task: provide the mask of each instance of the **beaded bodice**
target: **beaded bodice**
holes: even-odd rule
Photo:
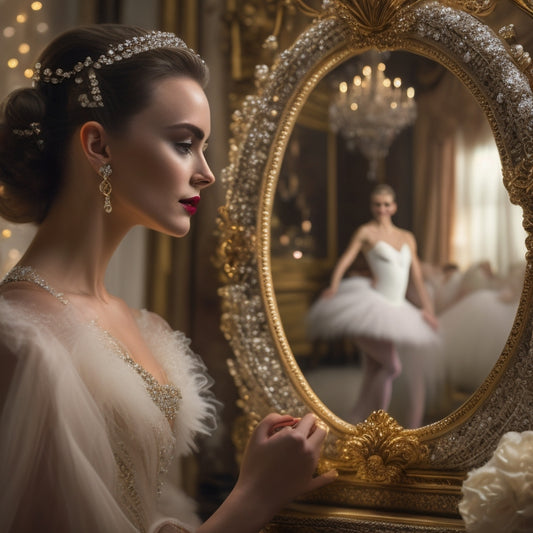
[[[163,384],[157,381],[155,377],[134,360],[129,353],[117,339],[108,331],[100,326],[97,320],[93,320],[89,322],[89,326],[95,328],[97,332],[101,333],[107,343],[117,355],[135,371],[139,374],[143,381],[146,389],[153,402],[157,405],[169,422],[175,419],[178,411],[182,397],[179,388],[172,384]],[[27,266],[19,266],[12,269],[0,283],[2,285],[10,282],[25,281],[30,282],[40,287],[48,292],[64,305],[68,305],[69,301],[63,294],[52,287],[31,267]]]

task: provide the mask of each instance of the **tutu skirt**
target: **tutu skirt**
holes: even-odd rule
[[[312,340],[330,340],[346,337],[366,337],[381,340],[387,340],[399,346],[422,346],[438,342],[438,335],[423,318],[421,310],[405,300],[399,303],[392,303],[375,289],[370,278],[355,276],[341,281],[337,293],[329,298],[319,298],[312,306],[306,318],[307,336]]]

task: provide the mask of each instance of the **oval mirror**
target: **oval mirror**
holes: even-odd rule
[[[465,472],[487,460],[503,432],[530,429],[533,358],[529,357],[531,333],[532,274],[528,261],[518,309],[503,350],[482,384],[456,402],[461,406],[449,405],[442,418],[416,429],[406,429],[390,414],[381,410],[370,413],[364,422],[354,425],[331,410],[309,384],[298,363],[286,333],[289,318],[281,319],[279,306],[281,290],[287,275],[274,287],[274,232],[278,231],[274,214],[276,193],[289,194],[292,182],[278,186],[293,134],[296,140],[298,118],[313,92],[326,77],[346,61],[369,50],[409,52],[443,66],[462,83],[485,115],[498,148],[505,186],[512,203],[522,206],[530,260],[533,201],[530,194],[533,165],[533,96],[527,75],[528,59],[519,48],[510,47],[483,22],[471,14],[492,6],[492,2],[449,2],[326,0],[316,19],[289,49],[282,51],[272,71],[264,66],[257,67],[257,93],[247,97],[233,118],[229,165],[222,176],[227,188],[226,204],[219,213],[220,237],[219,260],[225,283],[220,290],[223,304],[222,328],[236,356],[228,364],[237,384],[243,416],[235,432],[237,446],[242,448],[256,421],[272,410],[299,415],[311,410],[330,430],[321,458],[320,471],[335,467],[340,473],[338,481],[305,498],[309,502],[456,517],[461,485]],[[333,262],[339,250],[331,250],[328,228],[322,247]],[[406,214],[411,201],[399,187]],[[323,281],[317,280],[313,288],[318,292]],[[332,169],[321,167],[322,178]],[[328,212],[336,206],[328,200]],[[325,277],[331,264],[324,266]],[[361,206],[368,201],[364,193]]]
[[[522,210],[510,203],[503,182],[498,150],[486,117],[476,101],[459,80],[440,64],[413,53],[369,51],[349,59],[328,73],[310,93],[297,118],[286,148],[276,189],[271,226],[272,279],[281,322],[293,354],[311,388],[333,413],[354,424],[380,408],[386,409],[403,427],[420,427],[444,418],[461,405],[485,380],[504,347],[517,310],[525,266],[525,232],[522,227]],[[327,285],[338,256],[347,248],[355,229],[371,219],[369,196],[378,183],[388,183],[396,192],[398,209],[393,218],[397,226],[415,232],[426,291],[440,323],[433,342],[423,347],[417,334],[411,348],[405,341],[398,346],[399,377],[387,376],[395,361],[365,362],[365,355],[349,325],[366,323],[371,336],[373,321],[382,333],[385,320],[380,308],[369,308],[357,319],[359,304],[344,297],[315,305],[313,318],[309,320],[309,309]],[[368,287],[371,271],[362,253],[345,275],[348,287]],[[401,322],[404,306],[394,302],[399,322],[390,324],[391,335],[417,325]],[[373,383],[378,383],[378,401],[384,401],[387,384],[393,387],[389,405],[371,404]],[[407,286],[407,300],[421,306],[412,276]],[[358,130],[367,137],[364,143],[349,135]],[[387,154],[383,160],[368,160],[373,153]],[[388,260],[401,267],[394,256]],[[368,312],[378,313],[372,321]],[[356,408],[363,414],[356,419]]]

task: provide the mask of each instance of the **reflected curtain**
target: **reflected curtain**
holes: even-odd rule
[[[526,233],[521,224],[522,213],[521,208],[510,203],[503,182],[500,159],[488,123],[484,122],[476,129],[468,127],[458,130],[456,136],[457,155],[456,162],[456,216],[451,242],[451,259],[464,269],[477,261],[488,261],[497,273],[505,275],[513,265],[524,261],[526,249],[525,244]]]
[[[455,164],[462,156],[461,151],[486,142],[485,136],[480,139],[478,132],[488,128],[484,114],[460,80],[448,72],[444,72],[438,84],[432,90],[423,92],[418,98],[419,117],[415,129],[415,144],[417,151],[415,155],[414,186],[414,211],[413,228],[418,241],[420,258],[435,265],[442,265],[455,260],[453,249],[454,230],[457,214],[457,172],[463,169]],[[469,138],[469,146],[457,142],[461,130],[464,138]]]

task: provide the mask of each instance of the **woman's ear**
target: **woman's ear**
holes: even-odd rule
[[[91,166],[98,172],[102,165],[109,162],[111,158],[110,148],[107,141],[108,137],[104,127],[98,122],[94,121],[90,121],[83,124],[80,130],[80,139],[81,147]]]

